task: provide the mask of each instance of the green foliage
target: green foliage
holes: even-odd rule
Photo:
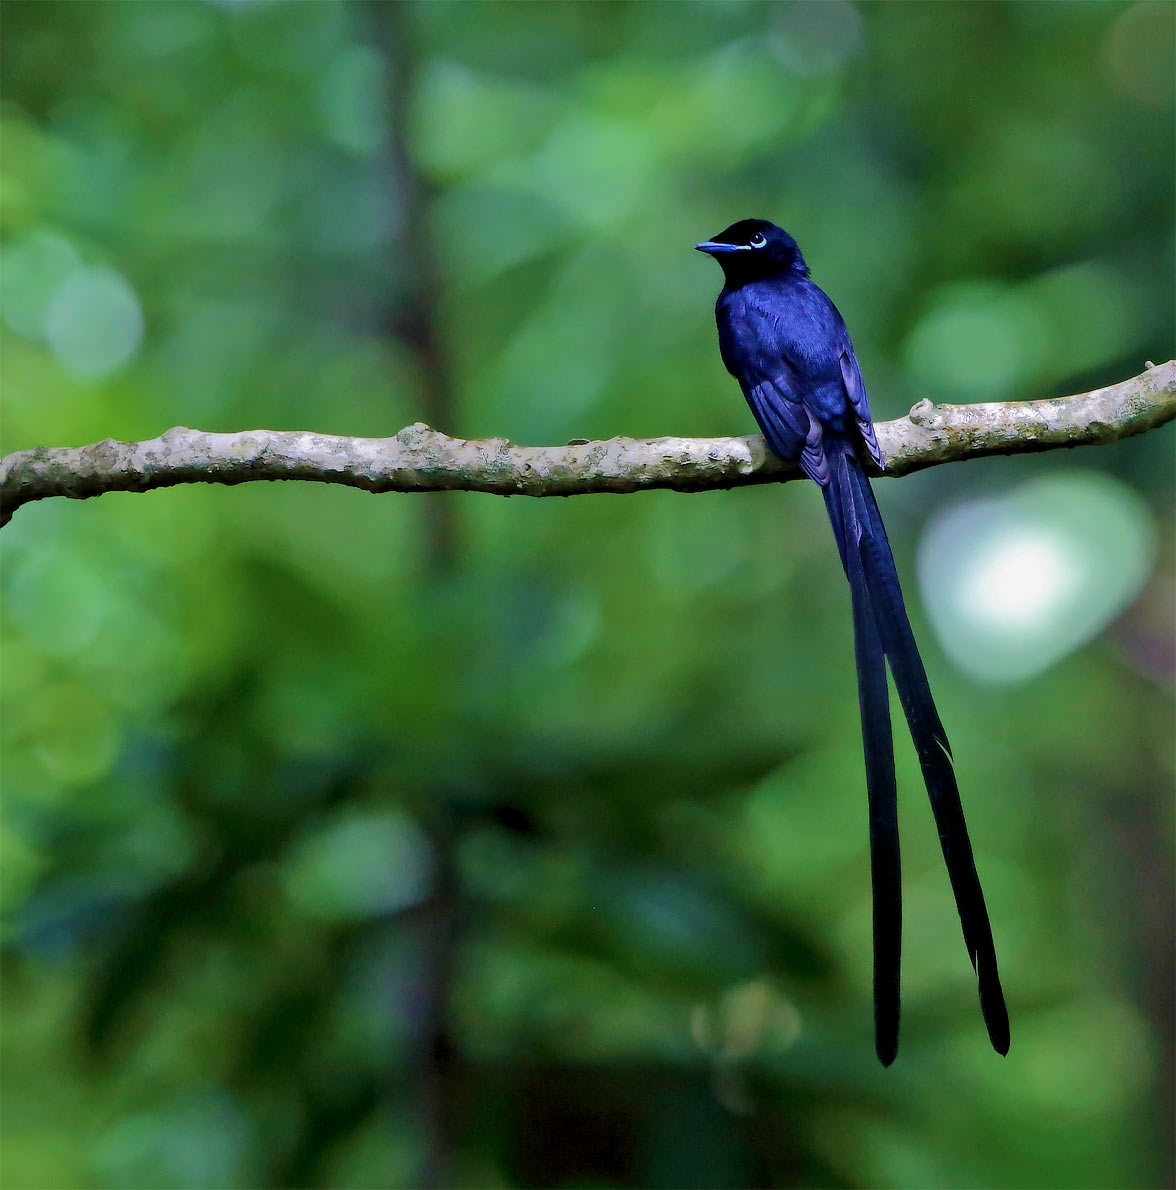
[[[370,495],[315,485],[188,488],[26,507],[4,532],[4,1184],[7,1188],[477,1185],[1131,1187],[1170,1184],[1171,551],[1147,562],[1149,540],[1170,540],[1171,436],[1162,432],[1111,448],[952,467],[878,487],[914,608],[932,513],[985,493],[1029,514],[1033,491],[1106,492],[1136,549],[1142,596],[1114,621],[1127,588],[1110,578],[1081,634],[1043,614],[1045,671],[975,682],[917,625],[953,744],[1011,1000],[1014,1048],[1003,1062],[989,1051],[914,756],[900,750],[907,904],[903,1048],[887,1073],[872,1058],[865,802],[846,594],[817,492],[799,488],[545,501]],[[1116,381],[1172,354],[1172,8],[1165,4],[382,4],[106,2],[5,5],[1,286],[4,449],[153,436],[173,424],[384,435],[443,410],[447,432],[539,443],[614,435],[748,433],[752,422],[718,360],[710,311],[718,274],[689,247],[739,216],[769,216],[792,230],[852,328],[878,417],[896,416],[917,399],[1029,399]],[[437,361],[417,326],[435,273]],[[1079,530],[1065,547],[1088,584],[1100,573]],[[961,624],[941,605],[932,624],[949,643]]]

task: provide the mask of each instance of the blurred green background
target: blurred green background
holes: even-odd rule
[[[379,496],[312,484],[193,487],[27,507],[4,532],[3,1184],[6,1188],[405,1187],[1154,1187],[1172,1185],[1173,458],[1171,429],[1110,447],[954,465],[877,486],[955,755],[1010,998],[1014,1047],[1004,1061],[989,1050],[916,762],[900,738],[907,916],[902,1051],[888,1072],[872,1056],[867,826],[847,594],[818,492],[810,486],[532,501],[473,495]],[[917,400],[1031,399],[1115,382],[1173,355],[1173,6],[1166,3],[165,3],[6,3],[3,8],[3,449],[152,437],[174,424],[386,435],[417,419],[457,434],[543,443],[598,437],[750,433],[752,420],[718,359],[711,308],[721,277],[691,246],[741,216],[770,217],[794,233],[851,327],[878,418],[898,416]]]

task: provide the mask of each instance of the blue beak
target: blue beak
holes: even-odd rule
[[[705,241],[695,245],[695,250],[712,255],[716,255],[751,250],[749,245],[739,245],[714,241]]]

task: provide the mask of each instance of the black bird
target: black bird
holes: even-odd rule
[[[993,1049],[1005,1055],[1010,1045],[1009,1025],[988,915],[969,840],[946,734],[936,709],[906,611],[891,549],[861,458],[884,468],[859,367],[845,323],[829,297],[814,283],[794,238],[771,222],[745,218],[695,248],[716,258],[726,278],[715,307],[720,349],[725,368],[736,378],[770,449],[783,460],[796,463],[821,488],[850,588],[868,794],[873,903],[875,1042],[879,1061],[888,1066],[897,1054],[900,1005],[901,885],[895,773],[886,666],[888,661],[922,769],[970,960],[977,976],[981,1008]]]

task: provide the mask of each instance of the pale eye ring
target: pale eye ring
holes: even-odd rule
[[[766,238],[761,232],[757,232],[749,238],[749,245],[754,248],[763,248],[766,244]]]

